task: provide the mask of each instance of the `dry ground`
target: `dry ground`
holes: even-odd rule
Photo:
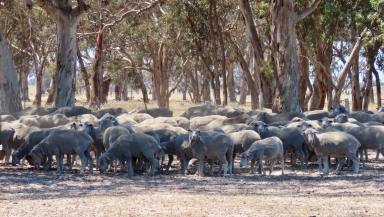
[[[125,174],[117,174],[101,175],[97,172],[92,176],[81,176],[76,173],[64,173],[61,177],[56,176],[54,171],[35,171],[25,166],[16,168],[8,165],[0,164],[0,216],[125,216],[383,216],[384,210],[384,161],[382,157],[380,161],[371,161],[357,176],[348,171],[343,171],[341,175],[332,174],[326,177],[321,177],[315,165],[304,171],[288,167],[285,177],[281,177],[278,169],[270,176],[251,176],[244,170],[239,174],[224,178],[218,176],[200,178],[192,175],[186,176],[175,174],[148,177],[144,175],[136,176],[132,179],[128,179]],[[144,105],[140,99],[140,94],[134,94],[134,99],[127,102],[116,102],[111,100],[103,108],[114,107],[123,107],[129,111],[143,109]],[[174,111],[174,115],[179,115],[193,104],[182,100],[180,95],[175,94],[171,99],[170,109]],[[233,103],[232,107],[251,108],[248,101],[244,107]],[[78,97],[77,105],[85,105],[83,97]],[[152,102],[147,107],[156,107],[156,103]],[[32,106],[30,102],[24,106]],[[375,158],[372,152],[370,158]]]
[[[27,166],[16,168],[5,164],[0,165],[0,210],[1,216],[131,216],[382,216],[384,211],[384,161],[382,157],[379,161],[371,161],[357,176],[350,171],[343,171],[339,176],[333,173],[325,178],[320,175],[315,165],[306,170],[301,170],[297,167],[288,167],[285,176],[281,177],[281,170],[277,167],[271,176],[249,175],[246,167],[231,177],[214,176],[201,178],[193,175],[185,176],[174,173],[152,177],[141,175],[128,179],[124,173],[101,175],[97,172],[93,175],[80,176],[77,171],[72,173],[67,172],[60,176],[56,176],[54,171],[35,171]]]

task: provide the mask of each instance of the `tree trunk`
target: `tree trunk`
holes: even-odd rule
[[[220,60],[221,64],[220,65],[221,69],[221,73],[220,73],[223,79],[223,94],[224,98],[223,101],[223,105],[228,105],[228,93],[227,84],[226,65],[226,61],[225,48],[224,41],[220,24],[219,23],[217,12],[216,2],[215,0],[211,0],[212,3],[214,8],[214,23],[216,30],[216,36],[218,39],[219,44],[220,48]],[[220,81],[218,85],[220,86]],[[217,81],[216,84],[218,83]]]
[[[380,43],[376,43],[372,46],[368,46],[366,50],[367,54],[367,66],[368,68],[365,75],[365,83],[363,91],[363,107],[364,111],[368,111],[369,104],[371,100],[371,95],[373,96],[373,94],[371,94],[372,89],[372,74],[375,69],[375,65],[376,55],[380,47]]]
[[[335,105],[340,103],[340,99],[345,83],[346,78],[349,73],[350,75],[350,69],[353,63],[353,61],[359,54],[359,50],[360,52],[362,37],[358,38],[354,45],[350,55],[350,57],[348,61],[346,61],[340,73],[340,75],[337,82],[337,86],[335,92],[333,100],[333,104]]]
[[[248,89],[247,82],[245,78],[244,77],[241,83],[240,96],[239,104],[240,103],[242,105],[246,104],[246,98],[248,93]]]
[[[99,16],[99,31],[97,35],[96,47],[95,56],[93,63],[93,73],[91,81],[91,96],[90,105],[96,107],[100,107],[101,104],[105,103],[103,98],[103,91],[101,87],[103,82],[103,39],[104,35],[103,28],[104,26],[103,21],[104,15],[103,7],[104,9],[104,4],[103,2],[99,0],[99,5],[100,9]]]
[[[36,91],[34,103],[36,106],[37,107],[41,107],[42,88],[43,80],[43,65],[39,65],[41,66],[35,66],[36,74]]]
[[[378,73],[376,69],[374,69],[373,72],[374,76],[375,74],[376,85],[377,103],[377,107],[380,108],[381,108],[382,104],[381,106],[381,87],[380,78]]]
[[[58,43],[57,48],[57,52],[56,83],[56,88],[54,98],[55,106],[56,108],[68,106],[73,106],[75,103],[76,70],[76,43],[77,21],[77,17],[70,16],[62,14],[58,17],[57,27]]]
[[[48,96],[46,104],[49,105],[51,105],[53,103],[54,99],[54,97],[56,89],[56,72],[53,72],[51,76],[52,76],[51,81],[50,87],[48,92]]]
[[[90,87],[88,74],[84,63],[80,49],[78,42],[77,43],[77,56],[80,67],[80,71],[82,78],[84,82],[84,84],[86,95],[86,101],[89,102],[90,100]]]
[[[362,109],[362,99],[360,90],[359,71],[359,57],[357,54],[356,56],[353,60],[352,71],[352,78],[351,82],[352,86],[352,111],[361,111]]]
[[[210,89],[209,82],[207,78],[204,78],[202,82],[202,89],[201,87],[202,91],[203,101],[204,103],[211,102]]]
[[[303,111],[309,110],[308,109],[308,104],[306,104],[306,93],[308,85],[309,77],[309,66],[308,53],[303,42],[301,41],[299,42],[300,50],[300,81],[299,86],[300,90],[299,92],[300,106],[302,110]]]
[[[233,103],[237,102],[236,97],[235,87],[234,74],[234,64],[232,63],[228,63],[227,70],[228,68],[227,81],[228,93],[230,102]]]
[[[264,60],[264,52],[263,47],[254,22],[251,8],[248,0],[238,0],[239,7],[242,13],[246,27],[246,32],[247,36],[251,43],[252,49],[253,59],[250,55],[250,60],[254,59],[253,60],[253,68],[252,66],[253,73],[253,77],[252,75],[254,81],[252,85],[248,82],[248,88],[251,90],[252,109],[259,108],[259,101],[258,94],[252,92],[262,92],[263,99],[260,106],[265,108],[265,102],[269,100],[269,96],[265,95],[266,91],[266,86],[262,87],[262,79],[267,83],[267,78],[262,78],[260,73],[261,69],[261,65]]]
[[[121,92],[121,88],[120,84],[116,84],[115,87],[115,100],[117,101],[121,101],[121,97],[122,93]]]
[[[29,96],[28,78],[28,75],[29,73],[27,68],[22,67],[19,71],[19,82],[20,92],[21,100],[24,101],[30,101]]]
[[[295,6],[292,0],[270,0],[269,7],[271,26],[272,56],[273,54],[277,75],[276,82],[278,91],[276,95],[277,96],[276,101],[279,109],[283,112],[300,112],[299,95],[299,74],[300,74],[297,48],[296,23],[312,13],[318,6],[322,0],[316,0],[311,5],[311,6],[299,12],[295,12]]]
[[[0,32],[0,113],[11,113],[19,111],[22,109],[20,96],[19,91],[19,86],[12,56],[8,43]]]
[[[297,50],[297,39],[295,30],[296,20],[295,21],[296,14],[294,5],[291,0],[276,0],[270,2],[271,25],[272,50],[277,68],[277,86],[279,90],[278,99],[280,112],[300,112],[299,95],[299,64]]]

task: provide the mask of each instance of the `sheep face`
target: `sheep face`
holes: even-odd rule
[[[250,156],[245,153],[244,153],[240,155],[240,167],[242,167],[248,164],[249,160],[250,160]]]
[[[310,144],[314,144],[314,143],[316,139],[316,137],[317,131],[310,129],[309,129],[305,131],[304,134],[307,140]]]
[[[260,135],[264,135],[264,134],[268,133],[268,125],[263,122],[259,121],[255,121],[250,124],[253,130],[260,134]]]
[[[326,129],[327,128],[332,126],[333,121],[331,119],[325,118],[322,120],[321,126]]]
[[[101,156],[99,160],[99,169],[100,173],[104,173],[107,169],[109,164],[109,161],[107,157],[103,156]]]
[[[198,130],[193,130],[195,131],[191,131],[189,134],[189,139],[190,143],[192,143],[200,141],[200,133],[202,133]]]
[[[29,163],[30,164],[35,166],[35,168],[37,168],[41,165],[43,164],[44,156],[42,148],[42,145],[44,145],[44,143],[41,143],[34,148],[33,148],[29,154],[26,158]]]
[[[118,123],[115,117],[111,116],[110,116],[100,119],[99,124],[101,130],[104,131],[109,127],[116,126],[118,125]]]

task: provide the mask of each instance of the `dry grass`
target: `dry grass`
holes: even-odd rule
[[[384,208],[384,160],[369,162],[359,175],[353,174],[349,171],[343,171],[340,175],[332,174],[326,177],[320,175],[315,165],[306,170],[302,170],[297,167],[289,167],[284,177],[280,176],[281,171],[277,168],[271,176],[249,175],[245,168],[230,177],[213,176],[200,178],[193,175],[185,176],[171,172],[171,174],[152,177],[140,174],[129,180],[124,173],[101,175],[97,173],[92,176],[80,176],[77,171],[73,173],[66,172],[60,177],[56,176],[54,171],[34,171],[26,166],[16,168],[5,165],[0,165],[0,210],[1,216],[150,216],[381,216]]]

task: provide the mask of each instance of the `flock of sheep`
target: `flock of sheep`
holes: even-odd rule
[[[364,167],[364,162],[368,160],[367,150],[376,150],[378,159],[380,153],[384,155],[384,112],[347,112],[341,105],[330,111],[313,111],[302,113],[284,113],[278,114],[255,110],[247,112],[226,107],[204,105],[190,108],[179,117],[173,117],[172,112],[162,109],[154,109],[136,113],[129,113],[123,109],[106,109],[93,112],[81,106],[53,109],[31,109],[15,114],[1,114],[0,119],[0,143],[2,147],[0,154],[0,160],[17,165],[25,160],[37,169],[41,167],[47,169],[52,166],[53,156],[56,161],[57,173],[60,174],[64,169],[64,156],[70,171],[77,157],[81,160],[81,174],[85,174],[87,164],[92,175],[94,164],[101,173],[118,170],[127,171],[129,177],[136,172],[145,172],[153,175],[160,171],[170,171],[175,155],[180,163],[179,171],[186,174],[194,172],[201,176],[207,173],[212,174],[215,165],[219,165],[219,172],[228,175],[234,173],[236,156],[240,158],[240,168],[251,162],[251,172],[265,173],[264,164],[268,165],[271,174],[277,161],[281,164],[282,174],[284,174],[285,157],[290,157],[289,163],[295,165],[298,159],[302,168],[316,160],[322,173],[328,174],[331,160],[335,159],[337,165],[336,172],[352,166],[354,172],[358,173],[360,167]]]

